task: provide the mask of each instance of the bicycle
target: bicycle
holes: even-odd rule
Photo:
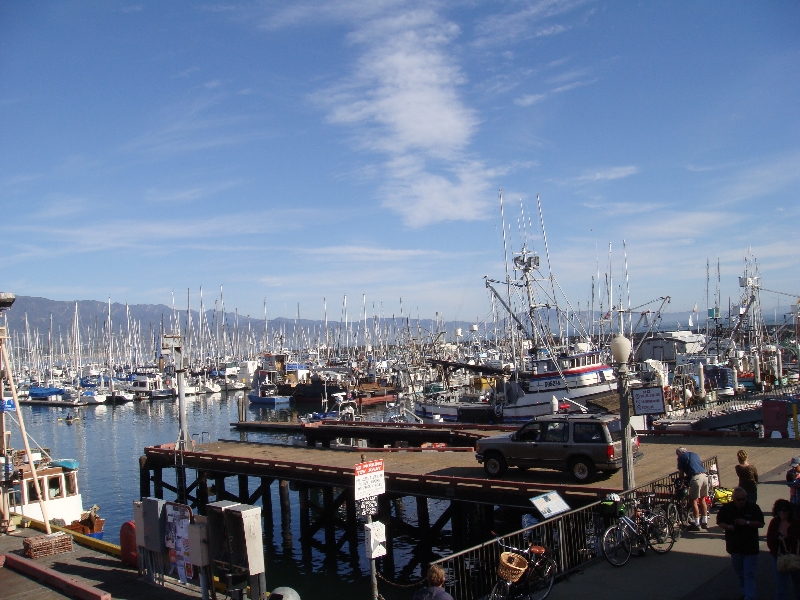
[[[674,527],[674,534],[676,539],[680,538],[683,529],[688,527],[690,515],[688,497],[689,492],[688,488],[680,478],[673,479],[673,493],[672,498],[666,503],[666,515]]]
[[[501,565],[498,569],[500,579],[489,594],[488,600],[543,600],[548,596],[552,589],[558,568],[556,562],[548,555],[544,547],[531,544],[524,550],[504,544],[498,540],[498,545],[507,550],[501,554]]]
[[[615,566],[622,566],[626,564],[635,548],[645,553],[648,547],[658,554],[664,554],[671,550],[675,542],[672,523],[663,515],[638,508],[638,502],[634,499],[635,509],[635,520],[625,515],[621,516],[617,522],[605,531],[602,542],[604,554],[609,563]]]

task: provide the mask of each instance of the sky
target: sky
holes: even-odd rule
[[[255,316],[292,317],[315,318],[340,318],[346,295],[350,318],[361,313],[363,297],[371,314],[407,314],[467,321],[486,318],[491,309],[483,278],[505,279],[501,190],[510,252],[525,242],[547,262],[573,308],[589,306],[594,275],[597,297],[607,301],[606,274],[611,271],[613,298],[630,295],[633,307],[670,295],[670,311],[706,309],[706,262],[711,261],[711,296],[719,261],[721,305],[739,299],[738,280],[746,255],[758,259],[764,289],[800,295],[798,224],[800,212],[800,7],[794,1],[753,3],[560,1],[298,1],[288,3],[116,2],[0,3],[0,280],[6,291],[60,300],[89,299],[136,303],[184,303],[188,289],[197,308],[201,286],[207,308],[223,290],[226,308]],[[762,292],[764,307],[791,303],[797,298]],[[543,240],[536,197],[541,201],[547,244]]]

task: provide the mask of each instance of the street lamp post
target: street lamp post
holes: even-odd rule
[[[629,373],[628,364],[633,344],[624,335],[618,334],[610,343],[613,360],[617,368],[617,377],[622,429],[623,489],[627,491],[635,487],[634,467],[631,443],[630,408],[628,384],[628,377]]]

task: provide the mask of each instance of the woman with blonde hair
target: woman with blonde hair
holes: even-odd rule
[[[739,479],[739,487],[742,487],[747,493],[747,500],[756,504],[757,500],[758,473],[756,468],[748,463],[748,455],[746,451],[742,449],[737,453],[737,457],[739,464],[735,466],[736,473]]]

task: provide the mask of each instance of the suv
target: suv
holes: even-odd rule
[[[511,466],[518,466],[522,471],[534,466],[569,471],[578,482],[589,482],[598,471],[615,472],[622,468],[622,425],[619,416],[604,414],[555,414],[537,417],[524,425],[517,432],[478,439],[476,446],[476,457],[491,477],[500,476]],[[632,451],[635,459],[641,457],[638,438],[632,428]]]

